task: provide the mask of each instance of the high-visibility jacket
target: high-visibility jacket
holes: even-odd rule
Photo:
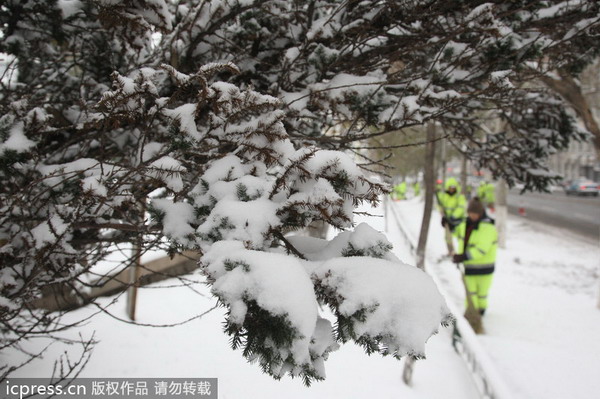
[[[445,191],[438,194],[440,209],[444,216],[450,220],[452,224],[457,224],[465,218],[466,212],[466,198],[461,192],[461,188],[458,182],[455,178],[450,178],[446,180],[444,187]],[[452,196],[446,192],[451,186],[456,187],[456,192]]]
[[[453,232],[457,239],[458,243],[457,249],[466,255],[467,259],[463,263],[465,267],[465,275],[477,275],[493,273],[495,266],[498,235],[497,230],[492,219],[484,215],[478,222],[472,222],[469,218],[461,223]],[[472,227],[472,229],[465,247],[465,237],[468,227]]]
[[[495,201],[495,188],[493,184],[489,183],[481,183],[477,190],[477,195],[480,199],[480,200],[486,204],[494,203]]]
[[[420,184],[417,182],[415,182],[413,186],[414,195],[417,196],[419,196],[420,192]]]
[[[397,199],[405,199],[406,191],[406,182],[402,182],[399,184],[394,186],[393,193],[394,191],[394,198]]]

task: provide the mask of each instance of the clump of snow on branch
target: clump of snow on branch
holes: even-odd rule
[[[249,359],[258,361],[269,373],[278,379],[289,371],[294,377],[304,373],[321,379],[325,377],[323,362],[331,351],[337,349],[338,345],[331,335],[332,327],[328,321],[319,317],[317,299],[314,291],[313,284],[300,259],[282,254],[248,250],[239,242],[220,241],[202,259],[207,265],[205,271],[213,282],[213,292],[230,310],[228,316],[226,329],[233,337],[234,345],[239,345],[238,341],[244,337]],[[271,324],[272,332],[265,325],[263,330],[254,329],[253,323]]]
[[[424,271],[406,264],[367,257],[351,257],[349,258],[337,258],[324,262],[314,270],[313,274],[323,301],[333,308],[338,318],[338,335],[342,341],[353,339],[366,348],[368,352],[375,351],[400,357],[408,354],[418,358],[425,358],[425,343],[429,337],[437,332],[441,322],[445,325],[450,322],[449,310],[431,279]]]

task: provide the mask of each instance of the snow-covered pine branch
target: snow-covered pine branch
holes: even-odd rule
[[[236,149],[230,154],[210,160],[187,201],[156,200],[150,204],[162,211],[162,224],[168,237],[187,246],[197,246],[204,253],[201,262],[215,294],[228,309],[226,332],[232,336],[233,347],[241,349],[248,360],[257,360],[265,371],[277,378],[288,372],[307,381],[325,378],[324,361],[337,344],[352,339],[365,346],[367,352],[379,351],[384,354],[424,356],[424,341],[450,318],[443,300],[425,274],[411,266],[404,265],[390,255],[391,245],[380,234],[365,226],[349,238],[347,232],[331,243],[333,247],[342,246],[340,253],[331,253],[323,260],[309,262],[305,247],[292,252],[280,241],[284,234],[302,229],[315,220],[321,220],[340,228],[351,228],[355,205],[364,201],[376,203],[384,187],[365,176],[345,153],[307,148],[295,149],[285,134],[276,102],[255,92],[245,93],[233,86],[228,86],[224,100],[223,82],[207,86],[204,102],[212,111],[206,116],[211,122],[205,135],[218,143],[222,140]],[[335,324],[341,326],[334,339],[330,321],[318,314],[318,302],[330,306],[335,315]],[[190,107],[187,115],[179,114],[180,121],[194,120],[194,107]],[[212,107],[210,101],[217,101],[221,106]],[[418,295],[408,287],[418,287]],[[194,122],[179,122],[190,126]],[[389,282],[385,290],[382,282]],[[265,109],[267,103],[274,109]]]
[[[232,79],[242,87],[251,86],[262,92],[282,99],[287,109],[285,128],[293,139],[333,149],[353,147],[353,143],[373,137],[386,137],[408,127],[422,125],[432,120],[446,124],[449,137],[466,147],[472,160],[512,182],[524,182],[527,189],[542,189],[557,176],[549,172],[542,176],[536,172],[544,168],[543,159],[537,161],[540,167],[532,167],[532,161],[508,152],[494,159],[482,155],[500,142],[507,147],[515,147],[510,136],[498,135],[493,146],[481,139],[482,133],[475,126],[485,123],[484,110],[497,109],[495,117],[506,120],[508,115],[525,112],[519,105],[527,101],[533,86],[524,83],[536,79],[525,66],[532,63],[549,70],[566,67],[575,71],[598,54],[596,39],[600,28],[598,2],[586,0],[573,5],[562,0],[548,2],[536,1],[527,3],[478,1],[466,3],[407,1],[351,2],[341,1],[268,1],[240,2],[232,0],[197,4],[186,2],[188,13],[181,15],[182,21],[167,38],[163,50],[176,59],[182,72],[215,59],[235,60],[242,72]],[[581,138],[573,121],[563,117],[564,123],[560,131],[554,126],[552,134],[577,139]],[[552,104],[553,99],[546,95],[546,112],[558,119],[564,111],[565,103]],[[531,129],[531,124],[512,116],[509,123],[519,130]],[[540,148],[544,138],[530,137]],[[549,140],[550,152],[559,149]],[[239,11],[235,20],[236,4]]]
[[[353,339],[371,353],[423,356],[425,341],[450,317],[444,301],[426,274],[390,256],[391,245],[365,225],[349,239],[346,232],[331,245],[344,247],[322,260],[311,261],[292,242],[291,234],[318,219],[341,229],[352,229],[354,206],[365,201],[375,204],[386,187],[365,175],[349,156],[341,152],[293,145],[283,125],[279,99],[214,79],[218,71],[236,71],[230,64],[213,65],[188,75],[171,68],[143,68],[124,75],[114,72],[112,89],[104,92],[96,107],[81,115],[77,129],[99,143],[74,142],[61,157],[40,152],[32,154],[33,161],[19,166],[22,173],[36,178],[8,199],[6,221],[14,224],[16,211],[22,227],[7,231],[3,257],[10,269],[31,282],[3,279],[2,293],[19,308],[36,295],[41,282],[54,282],[51,271],[59,271],[68,282],[86,271],[85,260],[98,249],[80,244],[77,239],[83,232],[99,237],[141,237],[149,244],[162,234],[169,239],[174,250],[195,249],[204,254],[200,262],[220,302],[228,308],[226,331],[248,360],[258,360],[264,370],[278,379],[286,373],[303,378],[306,383],[325,378],[324,359],[342,342]],[[319,304],[331,306],[334,321],[319,314]],[[147,206],[154,219],[148,222],[138,206]],[[110,146],[100,146],[102,142],[114,143],[114,152],[108,152]],[[170,97],[161,96],[166,87],[173,89]],[[77,158],[84,150],[95,158]],[[25,209],[24,203],[36,205]],[[332,325],[342,326],[334,332]],[[391,283],[384,289],[381,282]]]

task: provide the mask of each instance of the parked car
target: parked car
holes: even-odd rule
[[[565,186],[565,191],[566,195],[587,195],[598,196],[600,191],[600,187],[599,183],[594,182],[590,180],[574,180]]]

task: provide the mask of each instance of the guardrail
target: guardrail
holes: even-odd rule
[[[501,377],[488,354],[482,346],[477,336],[467,321],[462,315],[463,312],[456,307],[453,303],[447,300],[447,304],[451,312],[455,317],[453,328],[453,332],[452,343],[454,348],[466,365],[470,373],[474,384],[482,399],[511,399],[515,397]],[[384,200],[384,208],[386,223],[388,218],[387,212],[390,208],[399,231],[404,237],[408,243],[413,254],[416,256],[416,240],[409,231],[404,228],[397,210],[392,201],[391,205],[386,197]],[[425,269],[432,278],[437,286],[439,291],[446,298],[450,298],[443,285],[439,280],[436,275],[430,272],[426,260],[425,263]]]

